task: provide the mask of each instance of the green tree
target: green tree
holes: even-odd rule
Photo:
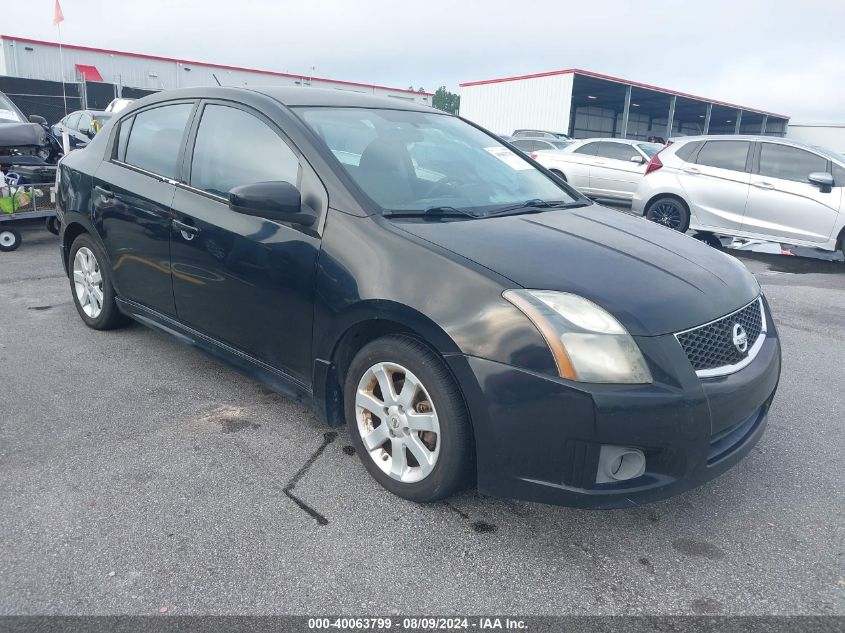
[[[432,102],[433,107],[452,114],[458,114],[460,105],[460,95],[448,91],[445,86],[440,86],[435,93]]]

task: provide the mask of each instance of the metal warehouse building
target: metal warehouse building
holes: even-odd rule
[[[23,78],[71,82],[94,81],[110,82],[117,85],[153,90],[212,85],[243,86],[309,86],[365,93],[417,102],[430,105],[433,94],[414,90],[393,88],[371,84],[328,79],[298,74],[246,68],[74,45],[64,44],[60,56],[58,43],[0,35],[0,74]],[[59,59],[63,59],[63,73]]]
[[[763,134],[782,137],[787,129],[788,116],[713,100],[578,69],[569,69],[536,74],[464,83],[460,84],[460,115],[497,133],[508,134],[519,128],[539,129],[565,133],[574,138],[617,137],[644,140],[651,136],[666,138],[679,135],[714,134]]]

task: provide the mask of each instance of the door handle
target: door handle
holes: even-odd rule
[[[598,160],[593,163],[595,165],[604,165],[605,163],[604,161],[600,161]]]
[[[112,199],[115,195],[113,191],[107,187],[102,186],[98,185],[95,187],[95,191],[101,196],[106,199]]]
[[[684,168],[684,171],[689,174],[696,175],[701,173],[699,169],[690,167],[688,168]]]
[[[172,226],[178,230],[179,230],[182,236],[186,241],[190,241],[200,233],[200,229],[198,227],[184,223],[180,221],[173,219],[172,222]]]
[[[766,190],[771,190],[775,188],[773,184],[766,182],[759,181],[757,182],[753,182],[752,185],[758,188]]]

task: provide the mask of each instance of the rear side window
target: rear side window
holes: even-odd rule
[[[635,156],[640,157],[638,151],[631,146],[623,143],[604,142],[600,142],[596,151],[597,156],[623,161],[628,161]]]
[[[763,176],[800,182],[807,182],[809,174],[815,172],[827,172],[828,161],[819,155],[793,147],[771,143],[762,143],[760,153],[759,174]]]
[[[595,155],[598,148],[599,144],[598,142],[592,142],[581,146],[574,150],[573,154],[574,153],[593,155]]]
[[[175,179],[177,173],[177,165],[183,134],[194,105],[187,103],[158,107],[144,111],[136,115],[126,147],[124,162],[159,175]]]
[[[695,151],[700,147],[701,143],[699,142],[691,142],[685,144],[680,147],[674,152],[676,156],[686,163],[690,158]]]
[[[134,117],[131,117],[121,122],[118,135],[118,139],[115,156],[118,161],[125,162],[126,148]]]
[[[256,117],[240,109],[217,105],[209,105],[204,108],[194,146],[191,171],[191,186],[225,198],[235,186],[266,181],[284,181],[298,185],[299,163],[298,157],[274,130]]]
[[[710,166],[735,171],[745,171],[750,142],[746,141],[707,141],[700,151],[697,158],[696,163],[702,165]]]
[[[536,143],[534,140],[520,139],[512,141],[512,145],[523,151],[531,151],[536,149]]]

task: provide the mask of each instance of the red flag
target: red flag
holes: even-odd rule
[[[64,21],[64,17],[61,8],[59,0],[55,0],[54,17],[53,21],[56,26],[61,22]]]

